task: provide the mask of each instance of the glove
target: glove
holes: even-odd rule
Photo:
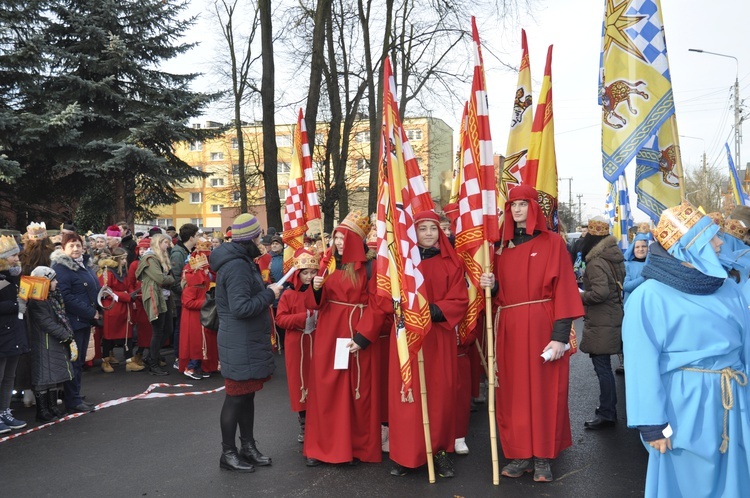
[[[307,314],[308,315],[306,319],[304,333],[309,334],[313,332],[316,326],[317,320],[317,311],[311,312],[308,309]]]
[[[17,298],[18,309],[18,313],[23,315],[26,311],[27,307],[27,302],[21,298]]]
[[[137,299],[139,295],[139,291],[135,291],[130,294],[131,301],[133,301]]]

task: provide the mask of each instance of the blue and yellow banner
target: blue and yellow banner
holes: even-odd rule
[[[680,180],[682,174],[678,160],[679,144],[675,144],[674,120],[670,119],[660,127],[658,133],[652,136],[638,153],[636,159],[636,171],[635,190],[638,198],[637,206],[651,218],[655,224],[658,223],[661,213],[667,208],[678,205],[681,201],[680,190]]]
[[[725,143],[725,146],[727,154],[730,173],[729,179],[732,189],[733,198],[736,205],[741,205],[750,206],[750,197],[743,191],[737,170],[734,163],[728,143]]]

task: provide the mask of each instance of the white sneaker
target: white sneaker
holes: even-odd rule
[[[469,449],[467,445],[466,446],[465,438],[457,438],[455,441],[454,445],[455,453],[457,454],[464,455],[469,454]]]
[[[381,426],[381,446],[382,452],[389,453],[389,427],[387,426]]]

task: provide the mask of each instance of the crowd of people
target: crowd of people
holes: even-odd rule
[[[611,234],[607,218],[588,219],[587,233],[572,245],[548,228],[534,189],[523,185],[510,191],[501,241],[495,245],[492,271],[480,275],[480,287],[490,289],[493,306],[465,338],[457,333],[469,301],[463,265],[454,248],[450,221],[431,211],[416,213],[413,219],[432,324],[421,345],[420,360],[412,358],[410,387],[405,383],[393,303],[376,293],[375,234],[370,216],[357,211],[348,214],[324,241],[307,240],[285,263],[283,237],[248,213],[238,216],[224,237],[212,238],[188,222],[171,236],[156,229],[143,237],[131,235],[126,223],[111,226],[101,235],[63,231],[57,249],[42,224],[30,224],[20,248],[10,236],[0,240],[0,433],[26,426],[9,411],[12,389],[33,391],[40,423],[60,418],[59,388],[66,411],[89,411],[93,408],[80,395],[82,370],[93,355],[108,374],[121,362],[115,353],[121,347],[126,370],[161,376],[170,374],[160,350],[168,339],[173,342],[177,371],[197,381],[220,371],[226,386],[220,417],[222,469],[244,473],[273,463],[255,444],[255,395],[274,374],[274,351],[284,354],[291,410],[297,417],[306,466],[379,462],[387,452],[392,462],[391,475],[400,477],[433,459],[438,476],[455,476],[450,453],[467,454],[468,417],[475,399],[480,397],[485,320],[491,320],[495,332],[496,418],[503,455],[508,459],[501,475],[515,479],[532,472],[535,482],[552,482],[554,461],[572,442],[568,405],[569,362],[577,344],[590,357],[599,385],[599,402],[584,427],[595,432],[618,425],[618,400],[611,356],[620,355],[619,373],[625,373],[627,425],[638,429],[649,455],[646,496],[740,496],[750,483],[750,400],[747,395],[750,276],[750,208],[738,206],[727,219],[715,212],[707,216],[687,203],[665,210],[656,228],[642,223],[624,252]],[[44,299],[18,297],[22,275],[50,281]],[[218,331],[203,325],[200,314],[210,291],[219,318]],[[572,322],[583,316],[583,330],[576,332]],[[427,391],[426,406],[418,399],[422,389]],[[293,271],[285,275],[284,264],[293,264]],[[429,436],[422,430],[429,418]]]

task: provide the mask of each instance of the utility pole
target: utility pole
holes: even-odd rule
[[[571,177],[569,178],[560,178],[557,180],[567,180],[569,183],[569,207],[572,213],[573,208],[572,199],[572,184],[573,178]]]
[[[583,196],[582,194],[578,194],[577,196],[578,200],[578,222],[579,226],[582,225],[582,212],[581,201]]]

